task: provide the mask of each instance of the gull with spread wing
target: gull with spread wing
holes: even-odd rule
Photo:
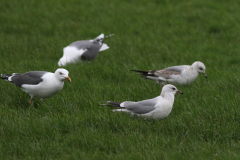
[[[99,36],[92,40],[83,40],[74,42],[69,45],[63,49],[63,57],[59,60],[58,65],[60,66],[64,66],[70,63],[75,63],[79,61],[85,61],[83,60],[90,61],[94,59],[98,56],[99,52],[99,51],[103,51],[109,48],[109,47],[107,44],[103,43],[106,38],[113,36],[113,34],[112,34],[108,36],[104,36],[104,34],[99,35]]]

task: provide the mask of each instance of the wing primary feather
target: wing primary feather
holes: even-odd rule
[[[155,76],[152,71],[146,71],[134,70],[130,70],[136,72],[137,72],[142,75],[141,76],[141,77],[146,78],[146,76]]]
[[[7,81],[8,81],[8,78],[13,75],[7,74],[1,74],[1,79],[3,79]]]
[[[102,41],[106,38],[108,38],[112,36],[114,36],[114,34],[111,34],[102,38],[99,38],[95,41]]]
[[[120,106],[121,102],[120,102],[106,101],[104,102],[108,104],[99,104],[102,106],[106,106],[120,108],[125,108]]]

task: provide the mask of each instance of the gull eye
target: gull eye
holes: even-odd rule
[[[174,86],[172,89],[173,90],[175,90]]]
[[[60,75],[64,74],[61,72],[60,72],[59,71]]]

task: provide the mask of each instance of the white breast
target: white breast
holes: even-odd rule
[[[43,79],[43,81],[36,85],[30,85],[26,84],[22,85],[22,89],[32,97],[34,96],[35,97],[44,98],[48,98],[56,94],[63,89],[64,82],[60,81],[55,77],[53,73],[47,73],[42,77]]]

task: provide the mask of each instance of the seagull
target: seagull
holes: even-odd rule
[[[1,74],[1,79],[14,83],[16,86],[20,87],[23,91],[27,93],[31,96],[30,103],[31,105],[34,97],[38,97],[42,99],[43,101],[46,97],[47,98],[51,97],[61,91],[63,87],[65,79],[70,82],[72,81],[68,75],[69,73],[66,69],[60,68],[55,71],[55,73],[43,71],[32,71],[21,74],[22,73],[13,73],[12,75],[6,74]]]
[[[85,60],[90,61],[94,59],[98,56],[99,52],[99,51],[103,51],[109,48],[109,47],[107,44],[103,43],[104,39],[110,37],[114,35],[114,34],[109,35],[104,37],[104,34],[99,35],[99,36],[92,40],[83,40],[74,42],[69,45],[63,49],[63,57],[59,60],[58,65],[60,66],[64,66],[69,63],[75,63],[79,61],[83,61]]]
[[[197,78],[199,73],[202,73],[207,79],[207,75],[205,72],[206,68],[204,64],[202,62],[196,61],[190,66],[191,65],[186,65],[174,66],[170,67],[160,70],[141,71],[137,70],[131,70],[137,72],[144,78],[153,80],[157,82],[157,83],[161,85],[165,85],[165,83],[168,83],[178,85],[187,85],[191,83]]]
[[[174,85],[168,84],[164,86],[163,87],[160,96],[154,98],[136,102],[131,101],[117,102],[110,101],[106,101],[107,104],[101,104],[101,105],[120,108],[111,110],[114,112],[122,112],[130,114],[132,116],[137,115],[137,116],[149,119],[156,119],[161,120],[167,118],[170,113],[172,109],[174,101],[175,94],[178,93],[183,94],[182,92],[177,89]]]

